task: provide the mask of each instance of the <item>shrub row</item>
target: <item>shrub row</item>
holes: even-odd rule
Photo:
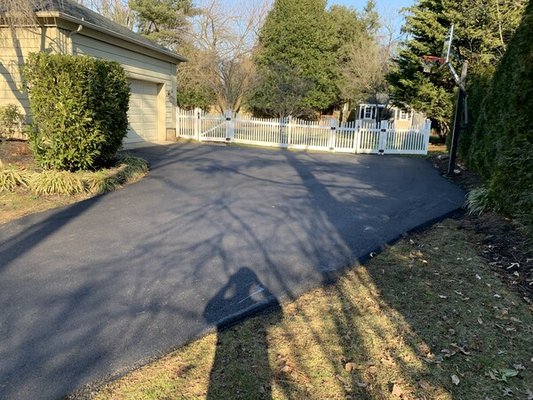
[[[522,221],[533,234],[533,55],[533,2],[529,2],[522,21],[491,79],[480,78],[471,85],[471,98],[468,105],[473,107],[473,119],[470,130],[462,142],[461,153],[471,167],[480,173],[487,193],[484,202],[494,204],[495,208]]]
[[[33,124],[29,133],[31,148],[37,163],[44,168],[65,170],[94,169],[105,165],[113,159],[127,133],[128,122],[127,117],[129,102],[129,87],[124,70],[118,63],[96,59],[91,57],[38,53],[30,54],[24,69],[24,75],[27,85]]]

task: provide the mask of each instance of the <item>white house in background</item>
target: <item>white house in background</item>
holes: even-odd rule
[[[407,129],[413,126],[417,126],[423,124],[426,118],[424,114],[410,109],[402,109],[394,106],[392,107],[388,107],[384,104],[368,103],[360,103],[356,110],[356,119],[364,121],[374,121],[380,118],[385,112],[388,117],[390,113],[389,121],[394,124],[399,129]]]

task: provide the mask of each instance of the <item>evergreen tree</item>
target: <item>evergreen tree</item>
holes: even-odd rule
[[[444,38],[451,24],[455,24],[454,51],[458,56],[469,61],[469,75],[474,78],[479,75],[487,75],[505,51],[506,45],[519,23],[526,1],[522,0],[489,0],[481,2],[474,0],[421,0],[409,10],[403,30],[408,36],[396,60],[396,68],[388,75],[393,101],[400,106],[410,106],[425,113],[437,123],[445,134],[448,130],[448,126],[451,119],[455,86],[448,70],[441,69],[430,75],[422,73],[422,55],[441,55]]]
[[[335,42],[331,21],[327,16],[325,0],[276,0],[259,33],[259,41],[255,55],[255,61],[261,78],[249,102],[252,108],[266,114],[279,114],[274,99],[278,99],[284,94],[300,100],[297,109],[303,114],[326,109],[335,103],[337,99],[334,46]],[[286,71],[294,76],[289,79],[274,79],[278,71]],[[294,88],[295,93],[291,94],[291,81],[295,83]]]
[[[135,19],[134,25],[138,32],[152,40],[173,50],[179,50],[179,45],[183,43],[184,34],[187,30],[188,26],[187,16],[193,15],[194,11],[192,3],[192,0],[129,0],[129,6],[134,13]]]

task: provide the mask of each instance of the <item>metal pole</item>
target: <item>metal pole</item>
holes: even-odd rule
[[[461,127],[461,118],[463,114],[463,110],[466,97],[465,83],[467,72],[468,66],[468,62],[465,60],[462,66],[461,78],[459,84],[459,92],[457,102],[457,106],[455,111],[453,132],[452,133],[452,140],[450,150],[449,162],[448,169],[448,175],[453,175],[455,167],[456,157],[459,138]]]

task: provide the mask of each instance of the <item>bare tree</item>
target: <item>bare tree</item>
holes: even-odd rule
[[[78,0],[79,3],[95,11],[103,16],[112,20],[128,28],[132,29],[134,24],[134,19],[131,8],[130,10],[127,0]]]
[[[33,26],[38,24],[35,12],[37,10],[43,9],[48,1],[46,0],[2,0],[0,3],[0,15],[2,22],[12,28],[18,26]]]
[[[400,28],[394,16],[381,16],[379,21],[379,28],[365,35],[361,35],[354,40],[344,44],[339,51],[342,55],[343,62],[340,67],[341,80],[339,82],[339,90],[343,99],[348,102],[359,102],[371,99],[375,101],[387,94],[388,84],[385,77],[389,70],[400,39]]]
[[[200,10],[198,14],[193,20],[193,28],[191,34],[192,51],[198,53],[189,60],[198,64],[189,65],[182,69],[181,73],[196,75],[190,79],[201,80],[212,92],[216,98],[216,104],[220,111],[231,109],[238,112],[241,107],[244,95],[250,88],[255,78],[255,68],[251,58],[251,52],[256,40],[257,33],[269,6],[269,1],[254,2],[244,1],[230,9],[224,6],[220,0],[210,0],[208,4]]]

